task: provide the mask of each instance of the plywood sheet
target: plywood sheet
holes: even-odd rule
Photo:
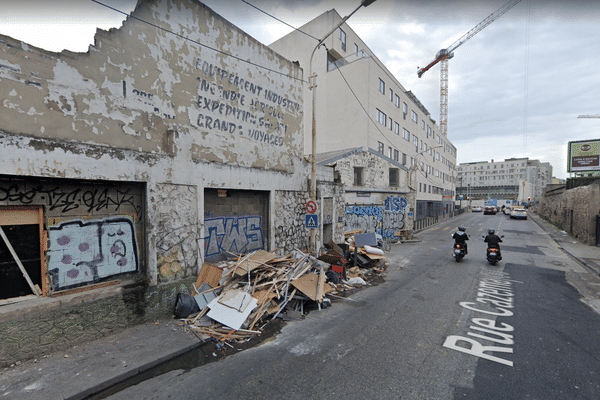
[[[236,270],[236,275],[243,275],[267,263],[272,260],[278,258],[275,254],[268,252],[264,250],[258,250],[246,259],[240,262]]]
[[[196,290],[198,290],[202,284],[202,283],[206,282],[210,287],[214,288],[218,286],[223,272],[221,268],[208,263],[204,263],[201,269],[196,282],[195,285]]]
[[[308,273],[293,281],[292,280],[292,285],[294,286],[312,300],[315,301],[320,301],[327,290],[326,286],[325,278],[326,278],[324,273],[319,275]],[[317,286],[319,286],[319,293],[317,293]]]

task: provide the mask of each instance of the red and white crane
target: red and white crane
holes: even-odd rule
[[[453,52],[464,43],[486,27],[521,1],[522,0],[511,0],[486,18],[447,48],[439,50],[436,55],[434,60],[426,66],[422,68],[418,68],[418,76],[419,78],[427,71],[439,62],[441,63],[440,96],[440,127],[442,135],[447,135],[448,105],[448,60],[454,56]]]

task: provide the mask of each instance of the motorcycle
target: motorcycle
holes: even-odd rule
[[[500,253],[500,249],[498,244],[494,244],[496,245],[489,245],[486,252],[486,258],[488,262],[492,265],[496,265],[501,259]],[[500,236],[501,239],[505,236]]]
[[[464,246],[464,243],[454,243],[453,250],[453,257],[455,258],[456,262],[459,262],[466,254]]]

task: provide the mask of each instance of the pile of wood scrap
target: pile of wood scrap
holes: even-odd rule
[[[386,259],[384,251],[377,246],[377,237],[375,233],[369,233],[363,234],[361,229],[353,231],[345,232],[346,241],[349,246],[349,251],[352,253],[356,252],[375,262]],[[358,242],[358,248],[354,247]]]
[[[259,250],[255,252],[239,256],[235,259],[218,265],[204,264],[195,283],[193,295],[201,311],[184,319],[186,325],[204,339],[211,337],[223,342],[231,341],[246,340],[261,332],[259,321],[271,320],[283,312],[296,315],[303,312],[304,303],[308,301],[318,302],[319,306],[324,302],[326,294],[336,288],[326,281],[326,271],[330,266],[326,263],[318,260],[307,254],[296,251],[284,257],[278,257],[274,254],[263,250]]]

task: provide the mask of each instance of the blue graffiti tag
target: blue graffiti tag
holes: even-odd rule
[[[407,206],[408,205],[408,201],[406,197],[398,196],[390,196],[385,199],[385,211],[404,214]]]
[[[378,221],[382,221],[383,217],[383,211],[381,206],[346,206],[346,214],[364,216],[376,217]]]
[[[262,228],[262,217],[258,216],[248,216],[244,217],[222,217],[205,219],[205,234],[204,241],[206,257],[215,256],[225,252],[241,253],[264,248],[264,232]]]

